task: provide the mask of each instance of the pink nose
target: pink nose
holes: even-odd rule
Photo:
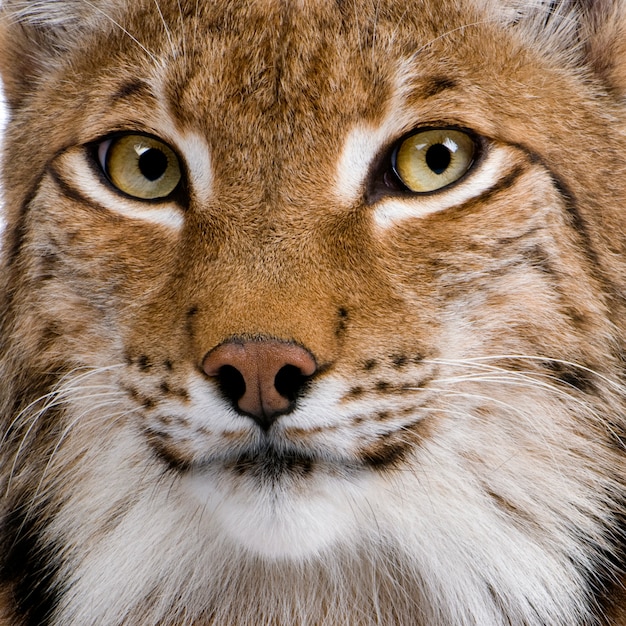
[[[278,417],[294,409],[296,399],[306,382],[318,369],[313,355],[301,346],[291,343],[274,340],[230,340],[219,345],[207,354],[203,362],[203,370],[210,377],[216,378],[223,393],[239,411],[253,418],[263,430],[267,430]]]

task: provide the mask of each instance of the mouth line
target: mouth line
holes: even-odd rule
[[[347,476],[363,469],[362,463],[341,457],[277,445],[269,441],[264,441],[241,449],[219,454],[214,454],[195,460],[184,459],[168,446],[153,440],[151,444],[155,453],[170,469],[180,473],[202,473],[228,472],[238,476],[248,476],[263,480],[276,481],[289,477],[304,478],[318,471],[330,474]]]
[[[289,452],[281,452],[267,449],[262,451],[250,450],[238,455],[230,460],[223,462],[222,466],[225,470],[230,471],[239,476],[250,476],[272,482],[287,477],[307,477],[313,472],[315,467],[320,465],[319,459],[309,454]]]
[[[270,443],[265,443],[257,446],[218,458],[213,458],[202,462],[195,467],[200,471],[212,471],[216,469],[233,473],[238,476],[245,476],[265,481],[274,482],[290,478],[295,479],[303,479],[317,473],[340,475],[345,476],[355,473],[360,465],[350,460],[292,448],[282,449]]]

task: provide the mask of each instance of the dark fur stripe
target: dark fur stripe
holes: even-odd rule
[[[611,516],[606,516],[610,523],[606,530],[609,541],[602,545],[593,546],[598,556],[598,562],[594,571],[586,572],[586,582],[594,601],[591,606],[595,609],[597,623],[603,626],[616,626],[613,621],[608,621],[606,616],[612,614],[615,607],[622,605],[626,600],[626,594],[624,586],[624,563],[626,563],[626,499],[622,496],[615,498],[615,494],[610,494],[610,499],[617,499]]]
[[[558,177],[554,172],[550,171],[554,184],[565,203],[565,209],[569,219],[569,223],[575,231],[579,234],[584,250],[589,261],[594,268],[599,270],[600,264],[597,253],[594,246],[593,246],[586,221],[581,213],[574,195],[563,180]]]
[[[478,195],[473,197],[466,202],[450,208],[449,211],[465,211],[476,206],[481,206],[492,199],[499,194],[508,190],[516,184],[519,179],[527,172],[528,168],[522,165],[517,165],[510,172],[501,178],[490,187]]]
[[[586,257],[597,278],[601,279],[603,283],[608,284],[601,270],[599,258],[590,236],[587,223],[581,212],[574,194],[564,180],[553,171],[553,170],[540,155],[532,151],[522,144],[512,144],[526,153],[533,163],[539,164],[551,177],[554,187],[563,201],[569,224],[575,232],[579,235],[579,239]]]
[[[91,209],[100,214],[105,212],[109,214],[109,210],[103,206],[82,195],[78,190],[66,182],[56,169],[51,166],[47,169],[49,174],[61,192],[70,199],[82,205]]]
[[[38,192],[38,187],[35,187],[25,199],[22,204],[17,222],[15,227],[12,231],[8,231],[8,235],[6,260],[8,269],[13,267],[21,254],[24,246],[24,241],[26,234],[26,220],[30,209],[30,205]]]
[[[121,84],[117,91],[110,98],[112,104],[116,103],[120,100],[136,97],[144,100],[149,99],[156,100],[153,95],[148,84],[144,80],[134,79]]]
[[[432,97],[448,90],[455,89],[458,85],[457,80],[444,76],[435,76],[426,80],[421,94],[425,97]]]

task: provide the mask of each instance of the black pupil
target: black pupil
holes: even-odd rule
[[[154,148],[150,148],[142,153],[139,158],[138,166],[143,176],[150,181],[154,181],[162,177],[166,170],[168,165],[168,160],[166,155],[160,150]]]
[[[431,170],[438,175],[443,173],[449,167],[451,160],[451,152],[447,147],[442,144],[434,144],[427,149],[426,156],[426,163]]]

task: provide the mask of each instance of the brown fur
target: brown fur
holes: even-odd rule
[[[275,338],[305,346],[319,364],[318,386],[335,374],[355,382],[340,400],[347,407],[358,398],[370,400],[351,427],[397,419],[382,403],[393,397],[410,417],[422,401],[414,389],[428,386],[447,366],[429,366],[458,348],[462,358],[496,357],[495,364],[571,394],[545,446],[511,416],[510,434],[526,467],[549,465],[551,453],[576,460],[562,471],[598,487],[597,500],[580,514],[583,521],[606,523],[606,553],[588,544],[599,583],[586,601],[602,626],[626,625],[626,601],[620,591],[626,463],[623,378],[625,325],[626,139],[626,12],[621,2],[553,3],[554,20],[509,19],[500,3],[411,1],[189,2],[150,1],[98,3],[67,2],[70,18],[61,26],[29,10],[28,3],[8,0],[0,34],[0,64],[12,115],[5,142],[4,180],[7,227],[4,240],[0,310],[0,394],[2,523],[32,500],[34,508],[26,526],[38,537],[96,462],[95,447],[110,445],[120,423],[92,427],[55,408],[43,419],[13,423],[21,412],[78,368],[124,367],[112,410],[146,436],[146,456],[156,451],[182,466],[197,461],[199,440],[215,436],[188,418],[157,413],[172,401],[191,406],[188,376],[199,369],[207,352],[230,338]],[[335,190],[339,158],[351,128],[379,128],[394,106],[399,68],[410,58],[404,101],[416,124],[467,128],[507,154],[507,173],[489,192],[425,217],[406,219],[380,234],[372,217],[382,192],[369,181],[351,203],[340,200]],[[85,197],[70,172],[87,145],[115,131],[139,130],[162,137],[198,135],[209,145],[211,192],[204,195],[188,182],[181,231],[122,216]],[[455,425],[445,417],[430,417],[385,437],[359,440],[353,459],[382,473],[419,466],[419,448]],[[504,514],[541,533],[541,523],[492,478],[508,460],[508,438],[466,450],[467,472],[485,480],[485,494]],[[35,623],[19,596],[17,576],[3,572],[7,591],[0,601],[15,626]],[[387,623],[430,623],[433,614],[393,613],[394,589],[382,594]],[[188,617],[176,606],[161,624],[223,624],[205,609]],[[148,597],[146,618],[141,605],[131,607],[124,624],[157,624],[157,601]],[[285,433],[295,441],[313,441],[332,430],[313,425]],[[500,419],[497,401],[471,410],[478,423]],[[309,624],[332,623],[325,601],[318,599]],[[501,402],[509,398],[495,382],[480,390]],[[376,623],[349,613],[336,616],[336,624]],[[427,402],[444,416],[447,405],[438,397]],[[187,434],[179,439],[161,434],[175,428]],[[57,558],[72,563],[74,546]],[[230,432],[233,447],[248,435]],[[282,581],[282,573],[272,571],[267,580]],[[111,529],[121,514],[111,509]],[[6,531],[4,546],[17,537]]]

